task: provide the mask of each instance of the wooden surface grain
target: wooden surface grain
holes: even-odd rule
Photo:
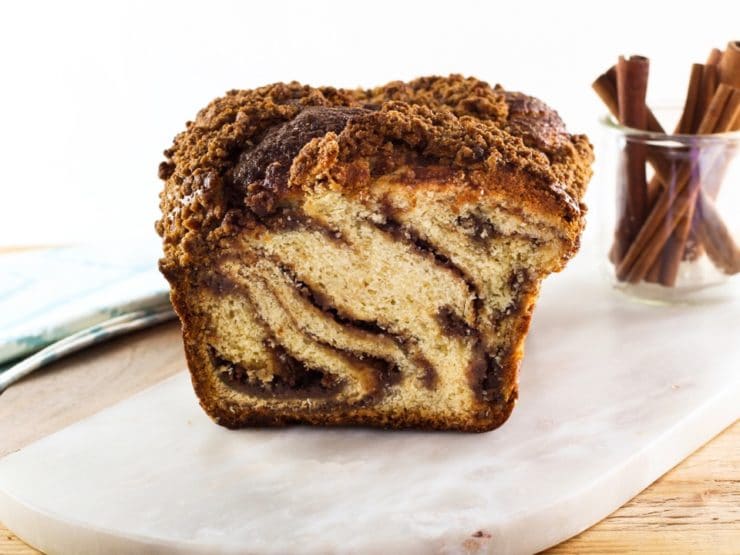
[[[552,554],[645,552],[650,553],[740,553],[740,423],[736,423],[661,478],[631,501],[595,526],[548,551]],[[111,341],[53,364],[8,389],[0,398],[0,456],[14,451],[38,439],[111,405],[184,368],[185,364],[177,323],[168,323]],[[38,553],[0,524],[0,554],[16,555]]]

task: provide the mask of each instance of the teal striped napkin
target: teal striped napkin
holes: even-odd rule
[[[157,269],[157,261],[161,251],[159,245],[153,243],[117,243],[112,245],[65,247],[30,251],[0,256],[0,366],[36,351],[60,339],[114,317],[136,311],[160,311],[169,304],[168,285]]]

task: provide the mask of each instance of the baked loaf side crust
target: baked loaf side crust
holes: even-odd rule
[[[231,427],[296,423],[449,429],[484,431],[500,425],[510,414],[517,395],[516,382],[525,337],[542,277],[561,268],[577,250],[586,212],[581,200],[591,172],[592,150],[585,136],[567,134],[558,115],[536,99],[473,79],[454,76],[424,78],[367,90],[342,90],[281,83],[249,91],[231,91],[205,108],[168,149],[159,174],[165,182],[157,231],[163,237],[165,254],[159,265],[171,285],[173,303],[182,321],[185,348],[196,392],[205,410],[219,423]]]

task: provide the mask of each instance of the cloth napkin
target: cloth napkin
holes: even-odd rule
[[[64,337],[114,317],[140,310],[156,312],[169,305],[168,285],[157,269],[157,261],[161,251],[158,244],[152,243],[121,243],[93,246],[63,247],[0,255],[0,366],[38,350]]]

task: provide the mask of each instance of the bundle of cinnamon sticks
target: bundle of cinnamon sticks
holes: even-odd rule
[[[696,260],[705,253],[715,266],[727,274],[740,273],[740,250],[715,208],[715,198],[734,151],[712,156],[703,156],[698,152],[702,147],[701,136],[740,130],[740,41],[729,43],[725,51],[713,49],[705,64],[693,64],[682,114],[673,134],[696,136],[695,145],[691,137],[676,143],[675,147],[651,147],[649,141],[627,135],[625,149],[624,181],[620,197],[620,212],[610,255],[618,280],[634,283],[645,281],[674,287],[681,262]],[[641,55],[628,58],[620,57],[618,63],[596,79],[593,88],[619,122],[626,127],[665,135],[665,130],[645,102],[650,61]],[[648,181],[648,166],[652,167],[653,175]]]

